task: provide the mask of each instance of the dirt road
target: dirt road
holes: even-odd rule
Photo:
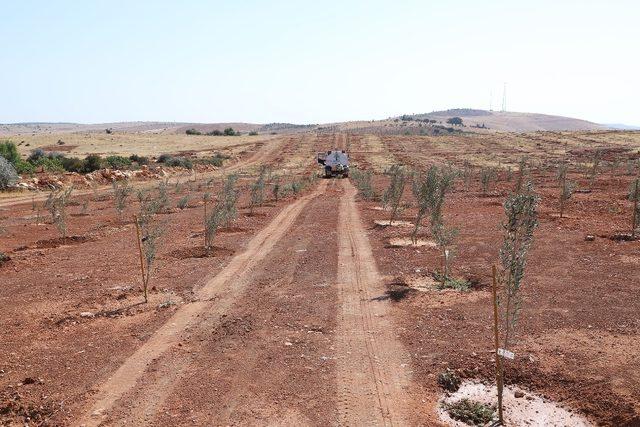
[[[338,234],[339,253],[338,272],[339,316],[337,336],[337,345],[340,425],[408,425],[411,412],[409,357],[395,337],[394,328],[384,295],[384,287],[377,270],[376,263],[355,203],[356,190],[348,181],[342,180],[344,192],[340,202]]]
[[[288,205],[248,243],[245,251],[235,256],[227,266],[198,290],[196,301],[183,305],[114,372],[97,385],[79,415],[76,425],[141,425],[192,424],[207,425],[246,424],[311,425],[408,425],[417,423],[408,357],[397,339],[373,256],[354,201],[356,191],[348,180],[322,180],[314,191]]]

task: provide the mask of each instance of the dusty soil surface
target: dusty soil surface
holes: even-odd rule
[[[515,350],[516,360],[507,364],[507,381],[546,396],[602,425],[640,425],[640,377],[634,367],[640,362],[638,276],[640,272],[640,241],[613,241],[610,237],[630,227],[631,203],[625,200],[631,177],[620,170],[601,173],[591,192],[577,193],[570,199],[567,218],[558,218],[558,190],[553,170],[535,170],[532,178],[541,197],[540,223],[528,264],[524,288],[525,301]],[[442,265],[442,254],[437,248],[392,246],[390,240],[408,237],[412,229],[375,226],[375,221],[388,219],[389,213],[378,209],[380,203],[360,199],[359,205],[380,271],[384,276],[390,292],[401,292],[392,312],[402,326],[402,343],[411,350],[414,380],[433,393],[438,392],[437,375],[446,368],[454,369],[463,377],[492,381],[494,368],[492,345],[491,265],[497,262],[501,238],[502,204],[513,185],[504,175],[487,196],[481,193],[477,175],[467,191],[460,182],[447,202],[444,219],[460,230],[455,249],[454,271],[457,276],[469,279],[475,286],[469,293],[435,290],[430,275]],[[412,167],[417,168],[450,160],[450,151],[421,163],[420,157],[414,157]],[[575,172],[572,176],[580,188],[588,188],[588,180]],[[387,179],[378,177],[374,182],[379,194],[387,186]],[[399,219],[412,222],[415,209],[407,209]],[[419,236],[429,240],[430,232],[423,228]],[[587,235],[596,236],[594,241],[584,240]],[[405,148],[396,142],[396,151]],[[421,282],[427,284],[424,288],[414,285]]]
[[[419,148],[418,138],[334,134],[278,136],[211,178],[169,187],[171,209],[157,218],[167,224],[160,244],[149,303],[142,303],[139,265],[132,214],[140,209],[134,195],[121,218],[116,215],[110,193],[78,194],[69,210],[68,237],[62,239],[43,211],[26,201],[0,206],[0,250],[12,258],[0,265],[0,421],[7,425],[379,425],[440,425],[436,406],[442,395],[436,376],[448,367],[467,379],[491,382],[493,375],[490,285],[491,264],[497,262],[503,201],[513,184],[505,176],[483,196],[477,176],[466,186],[459,181],[445,208],[445,220],[459,229],[452,271],[474,283],[471,292],[437,291],[430,274],[441,266],[440,252],[430,244],[414,246],[389,243],[406,241],[412,227],[376,226],[375,220],[389,220],[379,202],[362,200],[349,180],[310,180],[316,152],[333,148],[349,149],[360,168],[381,171],[397,161],[405,161],[415,168],[456,159],[460,145]],[[545,397],[599,425],[631,426],[640,423],[639,335],[637,278],[640,271],[640,242],[610,240],[611,235],[628,231],[630,206],[624,195],[631,179],[620,170],[603,172],[589,192],[576,193],[567,206],[568,218],[557,218],[557,186],[551,169],[537,168],[532,173],[541,196],[540,219],[524,285],[525,300],[513,362],[508,363],[507,382]],[[218,194],[223,172],[239,172],[242,194],[238,219],[216,235],[211,255],[203,252],[202,193]],[[283,185],[296,179],[307,184],[300,194],[272,200],[269,184],[267,201],[249,216],[250,187],[263,163],[283,175]],[[560,152],[544,141],[536,159],[556,159]],[[376,174],[373,184],[379,193],[387,186],[387,177]],[[412,223],[415,210],[409,206],[398,219]],[[175,202],[188,193],[189,208],[178,210]],[[433,241],[426,227],[418,235],[423,243]],[[580,174],[571,174],[583,189],[589,184]],[[579,143],[564,144],[575,151]]]

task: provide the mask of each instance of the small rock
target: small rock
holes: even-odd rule
[[[94,313],[90,312],[81,312],[80,315],[80,317],[87,318],[91,318],[95,317]]]
[[[516,398],[520,398],[524,397],[525,394],[521,391],[515,391],[514,393],[514,397]]]
[[[585,241],[593,241],[595,240],[595,236],[593,235],[586,235],[585,237]]]

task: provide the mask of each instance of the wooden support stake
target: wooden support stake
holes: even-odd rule
[[[492,265],[492,271],[493,281],[492,285],[493,303],[494,327],[494,341],[495,347],[496,369],[496,376],[498,395],[498,404],[499,422],[502,426],[504,422],[503,417],[503,408],[502,401],[503,383],[502,372],[501,357],[498,353],[499,347],[498,312],[497,289],[497,275],[496,266]]]
[[[134,217],[135,221],[137,238],[137,246],[138,244],[140,262],[142,282],[145,302],[148,301],[146,281],[145,270],[143,251],[142,245],[140,225],[139,224],[138,216],[136,214]]]

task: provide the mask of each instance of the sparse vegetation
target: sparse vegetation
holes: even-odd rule
[[[640,217],[640,178],[636,178],[631,184],[629,192],[629,200],[633,202],[632,220],[631,235],[633,239],[635,238],[639,227],[638,220]]]
[[[560,196],[559,194],[560,203],[559,214],[560,218],[563,218],[564,211],[566,203],[570,199],[573,194],[575,187],[574,183],[568,179],[568,167],[566,163],[562,163],[558,168],[557,179],[560,185]]]
[[[213,241],[220,225],[225,221],[224,193],[221,199],[222,204],[220,201],[208,215],[207,211],[207,207],[210,196],[209,194],[205,194],[203,198],[204,200],[204,225],[205,247],[206,253],[209,254],[213,246]]]
[[[175,157],[167,154],[163,154],[158,158],[157,162],[165,164],[166,166],[175,167],[180,167],[188,169],[193,169],[193,163],[191,159],[184,157]]]
[[[417,203],[417,211],[414,228],[411,237],[413,243],[417,244],[417,236],[423,217],[430,212],[434,205],[434,199],[438,183],[438,169],[436,166],[432,166],[423,174],[415,175],[412,182],[412,190]]]
[[[105,162],[108,167],[114,169],[120,170],[121,169],[126,169],[130,167],[132,163],[131,159],[126,157],[116,155],[112,155],[105,158]]]
[[[401,204],[402,198],[406,184],[407,174],[403,166],[398,165],[394,165],[389,169],[388,173],[390,180],[389,186],[385,192],[382,199],[384,208],[389,208],[391,213],[389,222],[390,226],[396,218],[401,208]]]
[[[149,163],[149,158],[145,156],[140,156],[136,154],[132,154],[129,158],[130,161],[139,165],[139,166],[148,165]]]
[[[483,167],[480,171],[480,178],[482,193],[483,195],[487,195],[490,189],[492,182],[496,181],[497,177],[497,173],[494,167]]]
[[[49,195],[45,203],[45,206],[48,210],[51,216],[51,220],[55,225],[63,239],[67,237],[67,215],[66,208],[68,200],[74,188],[70,187],[69,188],[53,191]]]
[[[201,135],[203,134],[199,131],[193,128],[192,128],[185,130],[185,134],[190,135]]]
[[[469,425],[478,426],[484,426],[491,422],[495,416],[495,407],[487,405],[465,398],[452,403],[443,405],[451,418]]]
[[[437,380],[438,384],[445,390],[451,393],[456,392],[459,388],[462,382],[458,375],[453,371],[449,369],[445,370],[438,375]]]
[[[168,180],[162,180],[158,183],[157,190],[158,194],[157,203],[157,211],[160,212],[165,211],[168,207],[169,203],[168,192]]]
[[[504,360],[499,353],[499,349],[508,350],[514,338],[516,327],[522,307],[521,289],[523,281],[528,253],[533,240],[533,234],[538,224],[537,217],[538,196],[534,194],[530,182],[523,192],[509,196],[504,205],[506,221],[503,225],[504,234],[502,246],[500,250],[500,270],[493,266],[493,285],[494,327],[496,359],[496,376],[498,391],[498,400],[499,420],[503,424],[502,398],[504,379]]]
[[[250,214],[254,214],[253,213],[254,208],[258,206],[262,206],[264,199],[264,190],[268,172],[268,168],[264,165],[260,170],[259,174],[255,182],[251,185],[250,194]]]
[[[188,205],[189,197],[190,196],[186,195],[184,196],[178,200],[177,204],[177,208],[181,210],[184,210]]]
[[[272,195],[275,202],[276,203],[278,202],[281,191],[281,178],[278,174],[273,178],[272,183]]]
[[[234,174],[227,176],[224,182],[221,200],[221,209],[222,221],[227,228],[233,220],[237,217],[237,202],[239,198],[239,192],[236,187],[238,176]]]
[[[113,181],[112,185],[112,189],[114,194],[114,202],[116,211],[120,220],[122,220],[122,215],[126,207],[126,202],[132,191],[132,188],[126,180],[121,183],[117,181]]]
[[[443,209],[447,194],[453,185],[455,174],[451,169],[443,169],[438,173],[437,169],[434,175],[435,188],[431,197],[430,196],[431,226],[432,234],[443,255],[443,270],[442,275],[445,283],[449,280],[450,274],[450,264],[453,258],[452,246],[458,231],[445,225],[443,213]]]
[[[156,223],[155,216],[159,210],[160,204],[146,195],[142,200],[139,213],[135,218],[137,241],[139,251],[143,290],[144,302],[148,302],[148,290],[151,277],[151,273],[155,265],[159,238],[163,235],[165,228],[165,223]]]
[[[366,200],[373,200],[377,198],[375,191],[372,184],[372,173],[369,171],[361,171],[353,166],[350,170],[350,175],[354,181],[358,190],[359,195]]]
[[[518,164],[518,174],[516,183],[515,188],[515,193],[519,193],[523,190],[523,186],[524,186],[528,179],[529,174],[529,170],[526,157],[522,157]]]
[[[602,150],[596,150],[593,155],[591,167],[589,177],[589,189],[593,189],[597,177],[602,156]]]

